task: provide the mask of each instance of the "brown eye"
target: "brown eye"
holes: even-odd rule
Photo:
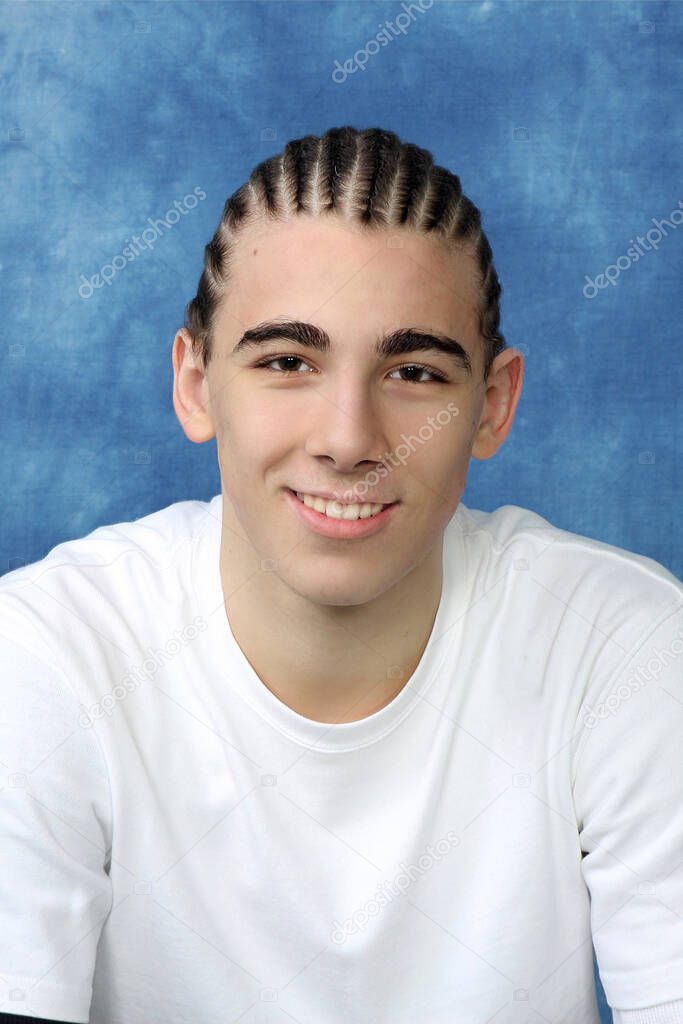
[[[395,368],[391,373],[402,372],[409,370],[415,370],[421,373],[429,373],[436,382],[444,382],[446,379],[444,375],[439,372],[421,364],[407,364]],[[410,383],[430,383],[429,381],[413,380],[409,380]]]
[[[255,364],[255,368],[264,368],[272,372],[284,375],[291,373],[295,373],[299,372],[291,367],[282,370],[272,369],[271,365],[278,362],[285,363],[285,362],[304,363],[303,358],[293,355],[285,355],[274,357]]]

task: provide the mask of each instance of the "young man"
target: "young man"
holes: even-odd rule
[[[597,1024],[591,943],[617,1024],[683,1023],[683,765],[678,742],[682,721],[683,586],[662,565],[643,557],[554,527],[531,511],[507,504],[488,514],[461,504],[470,459],[492,457],[510,432],[523,381],[521,352],[482,342],[482,273],[469,232],[450,245],[394,211],[384,227],[352,218],[357,193],[323,185],[361,179],[366,154],[409,158],[392,135],[345,131],[315,140],[295,163],[291,143],[281,163],[282,176],[308,165],[307,204],[289,216],[257,174],[249,182],[256,206],[241,224],[236,200],[209,248],[202,287],[213,303],[208,316],[178,330],[173,346],[174,408],[188,438],[198,444],[216,438],[222,490],[211,502],[183,501],[135,522],[103,527],[0,581],[2,674],[7,718],[0,755],[10,775],[3,791],[0,958],[7,1014],[98,1024],[236,1023],[379,1024]],[[425,177],[407,192],[410,209],[435,212],[436,194]],[[389,211],[396,192],[375,191],[372,206]],[[381,164],[392,189],[407,163]]]

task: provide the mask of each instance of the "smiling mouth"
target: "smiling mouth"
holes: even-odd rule
[[[343,504],[337,501],[319,498],[289,489],[292,494],[303,504],[317,512],[331,519],[350,521],[373,518],[384,510],[397,503],[384,504],[374,503],[361,503]]]

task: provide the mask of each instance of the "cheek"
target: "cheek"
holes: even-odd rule
[[[225,414],[221,423],[221,443],[228,456],[243,464],[269,457],[285,444],[287,438],[291,436],[298,418],[281,403],[269,399],[267,395],[255,395],[248,399],[228,398],[225,404]]]
[[[461,414],[447,418],[445,412],[442,416],[432,415],[418,427],[410,430],[403,424],[402,436],[409,442],[410,450],[408,461],[415,459],[415,465],[420,467],[420,475],[426,484],[430,479],[436,488],[441,490],[442,486],[459,474],[468,460],[468,450],[467,423]]]
[[[469,449],[465,439],[451,427],[436,433],[424,446],[426,450],[422,461],[415,466],[415,474],[424,484],[424,494],[425,512],[429,519],[433,521],[441,527],[446,525],[454,513],[466,484],[469,461]]]

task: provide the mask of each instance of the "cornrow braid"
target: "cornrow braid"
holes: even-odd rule
[[[463,194],[458,176],[435,164],[430,151],[402,141],[395,133],[377,128],[361,130],[348,125],[328,130],[322,137],[311,135],[289,141],[282,152],[257,164],[247,181],[227,199],[218,227],[204,251],[204,265],[195,296],[185,308],[185,326],[192,335],[194,350],[206,368],[212,356],[214,327],[217,309],[229,283],[235,241],[241,229],[257,218],[284,222],[300,213],[317,216],[331,213],[369,228],[399,228],[403,226],[439,237],[447,245],[465,247],[473,254],[480,278],[478,317],[484,348],[484,382],[488,377],[494,359],[507,345],[500,329],[499,301],[502,290],[493,262],[491,248],[481,225],[480,210]]]

